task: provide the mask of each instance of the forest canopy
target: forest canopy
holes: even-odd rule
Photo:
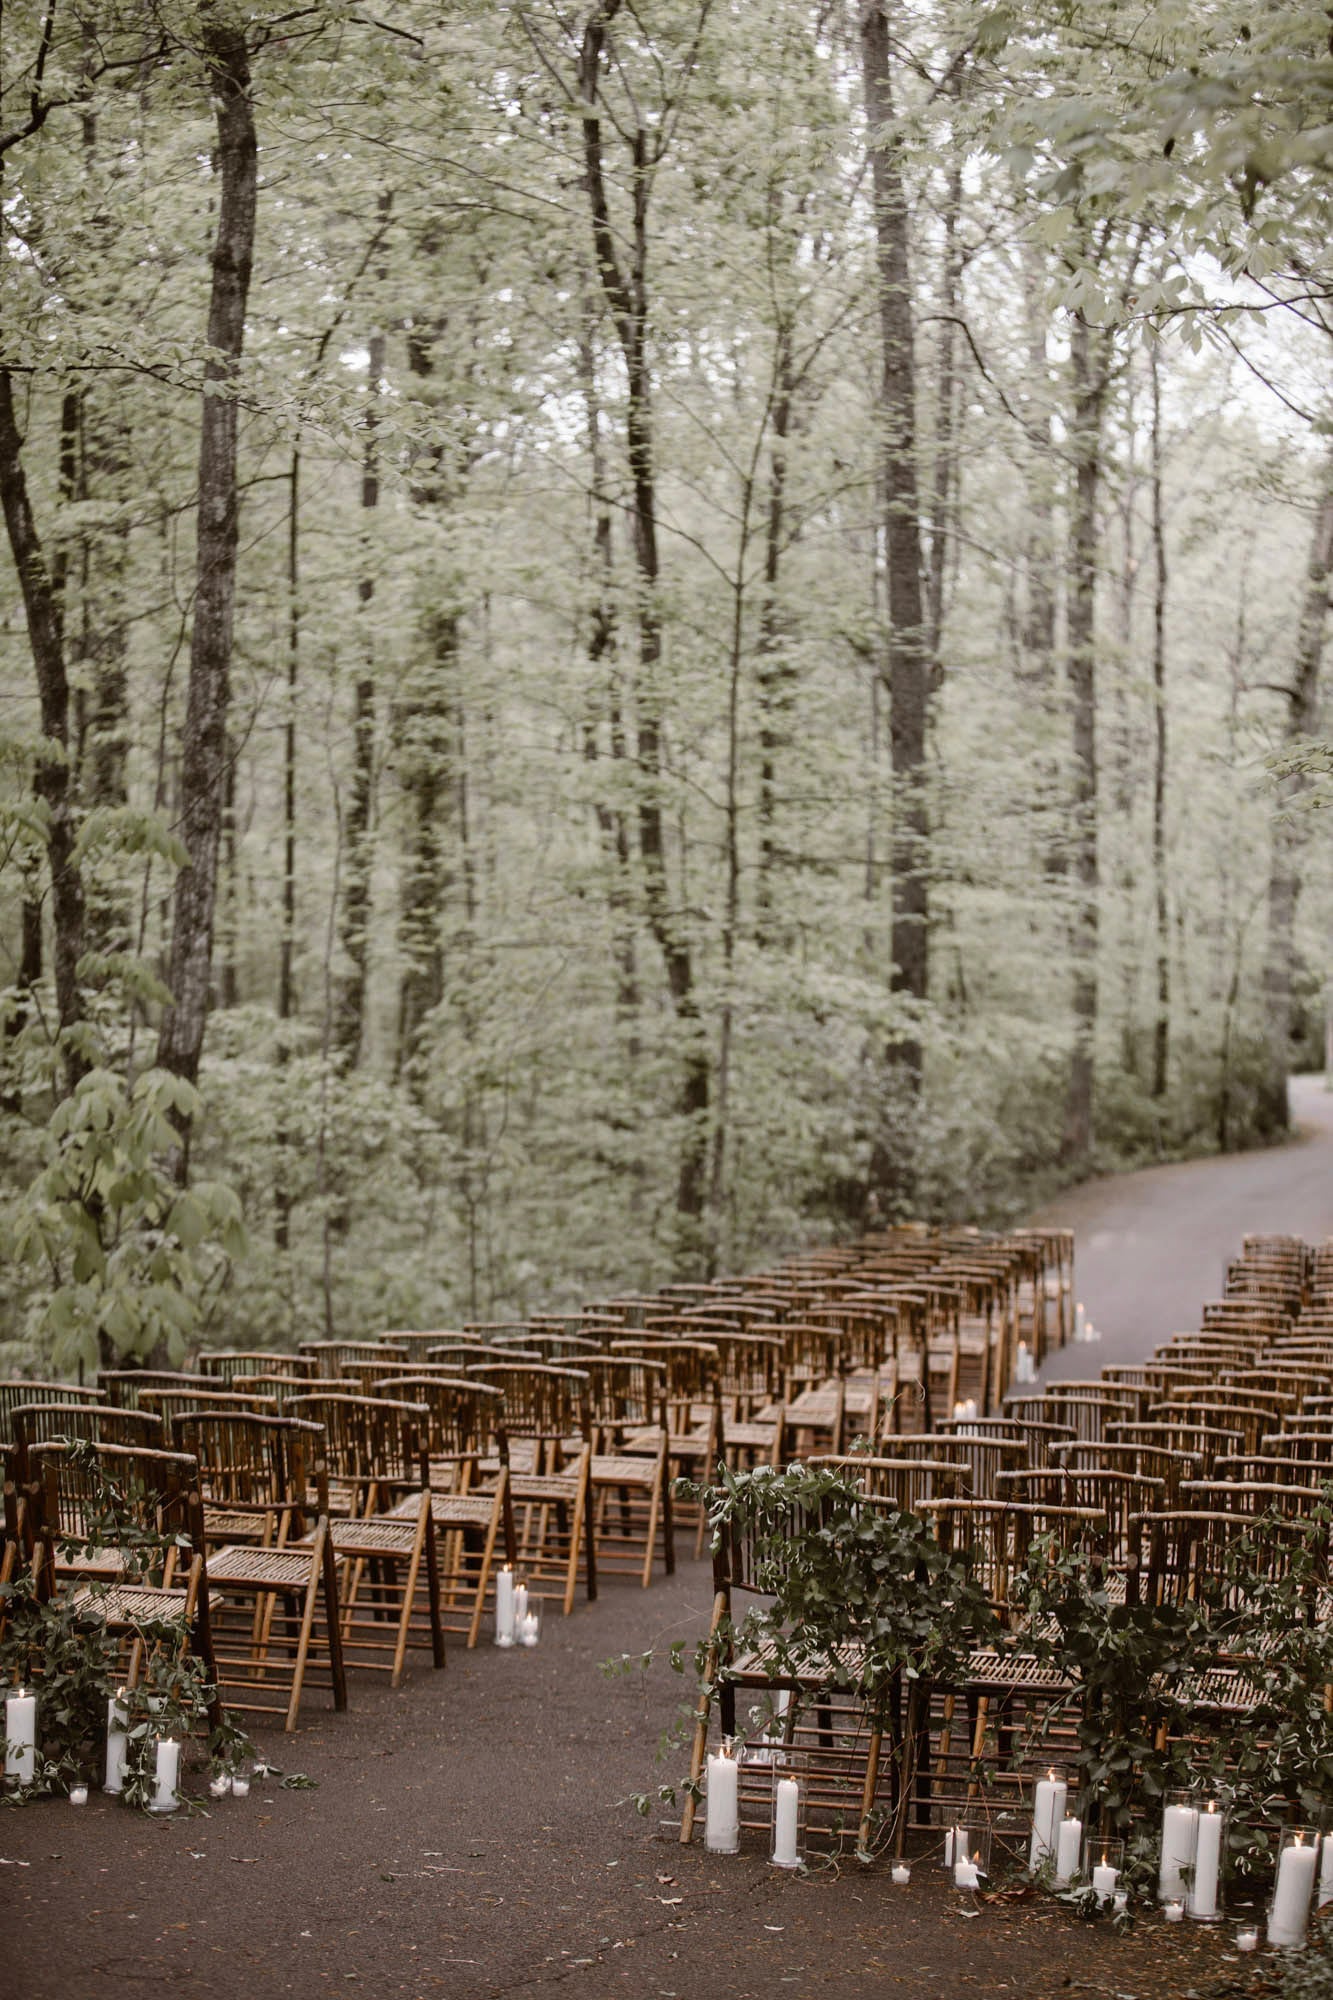
[[[1330,899],[1321,669],[1333,552],[1330,21],[1326,8],[1232,1],[682,0],[275,6],[220,0],[13,0],[0,19],[0,490],[7,544],[0,562],[1,1352],[55,1366],[183,1351],[204,1329],[258,1343],[494,1318],[747,1262],[898,1213],[997,1221],[1091,1169],[1283,1137],[1288,1070],[1321,1062]]]

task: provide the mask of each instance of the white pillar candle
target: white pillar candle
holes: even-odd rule
[[[522,1582],[517,1582],[514,1587],[514,1628],[516,1633],[521,1630],[522,1621],[528,1614],[528,1586]]]
[[[707,1776],[705,1846],[707,1850],[720,1853],[736,1853],[739,1845],[738,1765],[725,1745],[721,1751],[707,1758]]]
[[[158,1741],[156,1752],[155,1787],[149,1810],[157,1813],[169,1813],[175,1810],[179,1802],[177,1791],[181,1745],[174,1738]]]
[[[1068,1884],[1078,1869],[1083,1827],[1081,1819],[1071,1814],[1062,1818],[1058,1825],[1056,1849],[1055,1880],[1058,1887]]]
[[[1103,1906],[1112,1899],[1116,1891],[1120,1872],[1104,1858],[1101,1862],[1093,1866],[1091,1879],[1093,1888],[1097,1896],[1099,1905]]]
[[[128,1710],[126,1704],[127,1689],[122,1688],[117,1695],[108,1700],[104,1790],[110,1794],[119,1794],[123,1789],[128,1736]]]
[[[976,1889],[979,1884],[980,1871],[977,1862],[969,1855],[963,1830],[960,1829],[955,1845],[954,1880],[956,1889]]]
[[[1159,1899],[1163,1902],[1184,1898],[1185,1886],[1182,1870],[1193,1864],[1198,1817],[1197,1809],[1187,1805],[1169,1805],[1164,1809],[1159,1876]]]
[[[1074,1335],[1076,1343],[1084,1340],[1086,1323],[1085,1306],[1081,1303],[1077,1303],[1075,1310],[1075,1326]]]
[[[34,1783],[36,1774],[36,1697],[21,1687],[5,1701],[5,1735],[6,1739],[5,1776],[18,1784],[26,1786]]]
[[[1282,1946],[1298,1946],[1304,1942],[1314,1885],[1318,1846],[1298,1832],[1281,1851],[1267,1930],[1270,1944]]]
[[[1198,1817],[1193,1880],[1188,1895],[1188,1909],[1191,1917],[1204,1920],[1216,1917],[1218,1913],[1218,1892],[1221,1862],[1221,1843],[1224,1820],[1215,1803],[1211,1801]]]
[[[1033,1824],[1029,1855],[1029,1869],[1035,1873],[1047,1858],[1055,1859],[1057,1830],[1064,1816],[1068,1792],[1067,1784],[1052,1769],[1045,1779],[1038,1781],[1034,1791]]]
[[[495,1643],[503,1648],[514,1645],[515,1627],[515,1582],[512,1570],[506,1564],[498,1573],[496,1579],[495,1610]]]
[[[1317,1905],[1321,1907],[1333,1900],[1333,1832],[1325,1832],[1322,1838],[1320,1872]]]
[[[955,1834],[951,1826],[945,1833],[943,1866],[947,1868],[953,1866],[954,1856]]]
[[[784,1868],[799,1867],[798,1834],[799,1812],[799,1786],[795,1778],[778,1779],[775,1796],[774,1837],[772,1857],[773,1865]]]

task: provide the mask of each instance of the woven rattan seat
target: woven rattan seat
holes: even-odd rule
[[[642,1455],[616,1454],[595,1454],[591,1462],[593,1479],[600,1482],[647,1486],[651,1486],[656,1478],[656,1462]]]
[[[118,1584],[106,1589],[86,1587],[76,1591],[71,1600],[78,1613],[114,1628],[155,1624],[183,1617],[189,1608],[189,1593],[184,1589],[164,1589],[126,1584]],[[210,1588],[208,1593],[210,1608],[219,1601],[220,1593]]]

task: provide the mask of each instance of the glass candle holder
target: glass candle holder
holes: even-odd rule
[[[784,1869],[796,1869],[802,1866],[805,1841],[805,1788],[795,1776],[785,1774],[779,1766],[773,1766],[770,1860],[773,1866]]]
[[[1199,1802],[1196,1828],[1194,1865],[1186,1899],[1188,1916],[1195,1921],[1213,1923],[1222,1921],[1224,1898],[1224,1871],[1228,1848],[1229,1815],[1223,1802],[1214,1797],[1205,1797]]]
[[[724,1738],[718,1751],[707,1757],[705,1803],[705,1847],[708,1852],[734,1855],[739,1849],[739,1767],[731,1738]]]
[[[1270,1944],[1285,1948],[1298,1947],[1304,1943],[1314,1894],[1319,1857],[1318,1833],[1307,1827],[1289,1826],[1283,1829],[1278,1848],[1276,1874],[1267,1918],[1267,1936]]]
[[[1333,1823],[1326,1823],[1321,1836],[1320,1849],[1320,1864],[1315,1896],[1316,1907],[1322,1909],[1333,1900]]]
[[[960,1890],[973,1891],[985,1886],[989,1878],[991,1865],[991,1832],[989,1819],[973,1813],[960,1815],[952,1826],[951,1866],[954,1886]]]
[[[1029,1869],[1034,1874],[1047,1864],[1054,1868],[1057,1858],[1058,1830],[1065,1816],[1068,1802],[1068,1784],[1062,1772],[1052,1766],[1035,1784],[1033,1796],[1033,1816],[1029,1852]]]
[[[1168,1791],[1164,1796],[1158,1891],[1161,1904],[1185,1900],[1189,1881],[1194,1867],[1198,1820],[1198,1807],[1193,1795],[1188,1790]]]
[[[540,1641],[542,1618],[542,1600],[524,1589],[520,1608],[516,1608],[514,1635],[516,1644],[529,1648],[535,1648]]]
[[[1084,1835],[1080,1870],[1081,1878],[1096,1894],[1099,1908],[1113,1906],[1125,1865],[1125,1842],[1121,1838],[1102,1835],[1094,1831]]]

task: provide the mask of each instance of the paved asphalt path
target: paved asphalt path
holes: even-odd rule
[[[1198,1328],[1201,1301],[1221,1297],[1227,1260],[1248,1232],[1286,1232],[1317,1242],[1333,1232],[1333,1094],[1324,1089],[1322,1076],[1292,1079],[1291,1102],[1297,1137],[1282,1147],[1156,1167],[1082,1184],[1044,1209],[1032,1220],[1075,1229],[1076,1293],[1102,1335],[1101,1342],[1070,1346],[1050,1359],[1044,1373],[1066,1379],[1097,1375],[1103,1365],[1139,1360],[1174,1332]]]
[[[310,1708],[297,1737],[265,1739],[274,1761],[317,1782],[309,1791],[260,1782],[249,1798],[156,1823],[100,1797],[80,1811],[53,1801],[0,1815],[0,2000],[127,2000],[173,1988],[192,2000],[262,2000],[341,1993],[385,2000],[490,2000],[557,1989],[580,2000],[627,1994],[659,2000],[761,2000],[816,1992],[840,2000],[948,2000],[1013,1992],[1031,2000],[1104,1992],[1135,2000],[1204,1989],[1230,1965],[1229,1934],[1149,1923],[1126,1940],[1075,1922],[1053,1901],[989,1906],[969,1921],[940,1873],[918,1860],[910,1887],[894,1890],[883,1865],[787,1877],[768,1868],[760,1841],[731,1861],[680,1848],[658,1816],[639,1818],[627,1798],[683,1771],[681,1753],[655,1766],[654,1749],[688,1692],[663,1662],[668,1643],[702,1634],[711,1604],[707,1564],[689,1561],[647,1593],[620,1582],[567,1620],[551,1619],[535,1654],[453,1650],[442,1673],[415,1665],[398,1693],[358,1677],[345,1717]],[[1061,1372],[1143,1353],[1161,1335],[1196,1323],[1199,1300],[1218,1291],[1224,1257],[1247,1229],[1333,1230],[1333,1100],[1308,1082],[1295,1089],[1304,1138],[1285,1150],[1156,1169],[1078,1189],[1047,1212],[1078,1229],[1079,1289],[1106,1340],[1060,1357]],[[608,1678],[599,1662],[651,1650],[652,1665]]]

